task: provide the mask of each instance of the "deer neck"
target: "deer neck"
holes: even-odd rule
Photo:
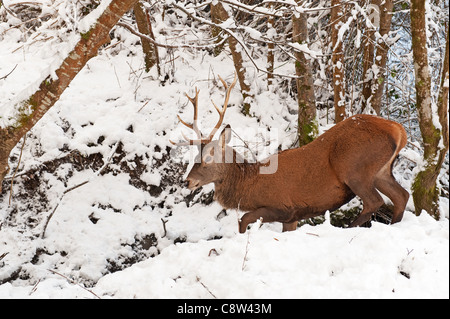
[[[258,178],[258,171],[259,163],[251,163],[246,162],[242,163],[232,163],[224,164],[222,174],[223,178],[215,182],[215,200],[219,202],[225,209],[241,209],[246,210],[247,202],[247,198],[249,198],[256,183],[256,179]]]

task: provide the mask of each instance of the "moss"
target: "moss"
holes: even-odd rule
[[[90,37],[93,29],[95,27],[92,27],[89,31],[85,32],[86,33],[80,32],[80,34],[81,38],[85,40],[89,40]]]
[[[318,135],[319,130],[318,129],[318,123],[316,119],[313,119],[312,121],[305,123],[299,123],[299,128],[298,130],[300,147],[301,146],[305,145],[313,141]],[[300,108],[303,105],[299,105]]]
[[[38,104],[35,100],[33,96],[31,96],[26,102],[26,104],[30,105],[32,110],[35,111],[38,105]]]
[[[32,116],[22,112],[17,116],[15,125],[13,126],[16,128],[21,128],[27,125],[27,123],[30,121],[31,117]]]
[[[439,190],[434,182],[432,185],[428,185],[427,180],[430,180],[429,176],[434,174],[431,167],[429,167],[422,171],[418,173],[411,187],[413,195],[413,200],[415,207],[415,211],[416,215],[420,215],[422,213],[423,209],[436,219],[440,219],[439,200]]]
[[[21,128],[27,125],[32,118],[35,110],[37,109],[38,104],[32,96],[28,100],[24,101],[18,109],[18,113],[15,118],[15,123],[12,128],[16,129]]]

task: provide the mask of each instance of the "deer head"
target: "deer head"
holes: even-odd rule
[[[223,106],[221,109],[212,101],[212,103],[219,115],[219,120],[208,135],[204,135],[198,127],[198,100],[199,90],[195,87],[195,96],[191,97],[185,93],[186,96],[192,104],[194,108],[194,114],[192,124],[185,122],[178,114],[177,117],[181,123],[195,132],[197,139],[190,139],[182,133],[185,141],[177,143],[170,141],[173,144],[178,146],[197,145],[199,152],[195,159],[195,163],[187,177],[188,185],[189,189],[194,190],[202,186],[210,183],[219,181],[223,175],[223,165],[227,163],[233,163],[239,155],[231,147],[227,145],[231,139],[231,128],[229,124],[224,128],[217,140],[213,140],[214,136],[222,124],[228,104],[231,92],[237,81],[237,75],[235,74],[233,82],[229,86],[219,75],[219,79],[222,83],[226,91]]]

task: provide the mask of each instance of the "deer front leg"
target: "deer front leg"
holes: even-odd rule
[[[293,214],[282,210],[265,207],[262,207],[248,213],[244,214],[239,222],[239,233],[245,233],[248,225],[255,222],[261,218],[263,223],[270,222],[276,222],[274,221],[285,223],[291,223]],[[290,230],[294,230],[290,227],[285,228],[283,225],[283,231]]]
[[[288,231],[293,231],[297,229],[297,227],[298,221],[296,220],[293,222],[287,223],[283,223],[283,228],[282,230],[283,232]]]

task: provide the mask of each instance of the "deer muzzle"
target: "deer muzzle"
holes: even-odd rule
[[[193,191],[200,187],[201,185],[200,186],[200,181],[195,179],[188,178],[186,183],[188,188],[189,189]]]

